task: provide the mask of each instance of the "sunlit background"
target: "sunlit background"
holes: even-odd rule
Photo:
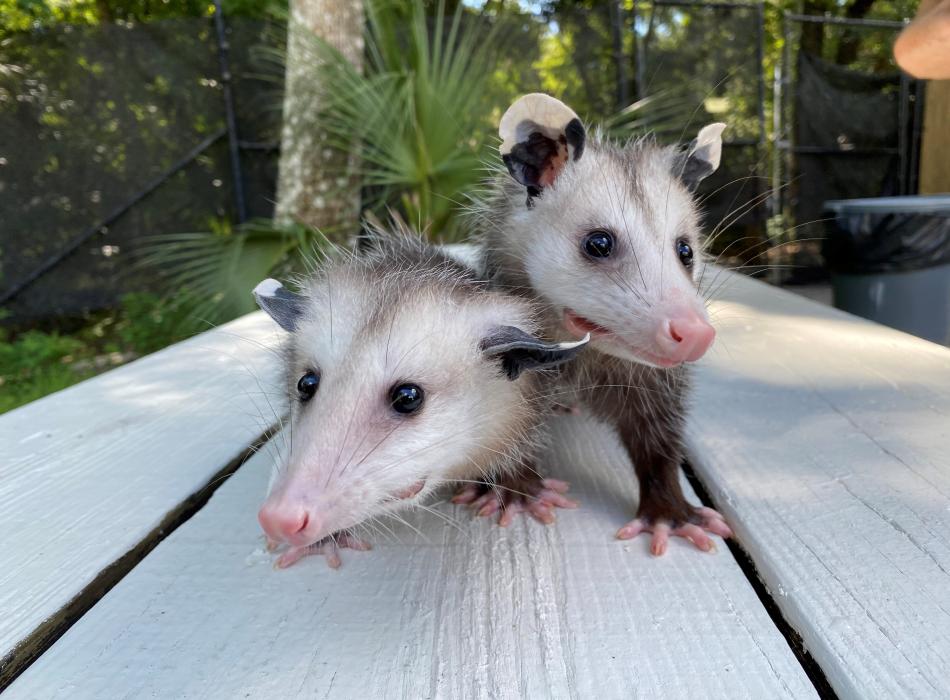
[[[260,278],[301,269],[301,257],[328,240],[349,241],[359,230],[361,216],[394,211],[438,240],[457,241],[466,237],[465,205],[497,162],[496,121],[515,96],[532,90],[553,93],[617,139],[653,132],[662,142],[687,142],[706,122],[728,122],[722,168],[701,188],[711,254],[720,263],[831,304],[832,274],[916,269],[913,253],[898,266],[858,255],[848,241],[828,247],[835,216],[827,201],[946,191],[939,164],[950,161],[950,141],[927,127],[927,85],[898,71],[891,53],[894,37],[918,4],[912,0],[780,0],[761,3],[608,0],[490,1],[362,0],[361,30],[323,42],[294,27],[285,3],[244,0],[209,2],[0,0],[0,401],[1,412],[254,309],[249,291]],[[945,264],[946,220],[926,265]],[[293,154],[310,165],[296,171],[284,164]],[[915,226],[926,225],[927,211],[913,213]],[[284,84],[298,76],[289,100]],[[280,170],[298,177],[280,183]]]

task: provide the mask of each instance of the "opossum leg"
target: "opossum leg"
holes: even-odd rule
[[[554,523],[556,508],[572,509],[578,507],[578,503],[565,495],[570,485],[562,480],[544,478],[528,467],[523,467],[514,473],[500,476],[492,480],[463,486],[452,499],[453,503],[466,505],[479,517],[489,517],[498,514],[498,524],[503,527],[509,526],[517,514],[524,513],[544,524]]]
[[[709,532],[724,537],[730,537],[733,533],[721,514],[711,508],[695,507],[687,502],[680,487],[679,470],[681,449],[673,440],[664,440],[662,435],[634,429],[626,429],[622,426],[621,434],[634,465],[639,484],[640,500],[636,517],[617,531],[616,536],[620,539],[631,539],[642,532],[652,532],[651,551],[657,557],[666,552],[670,536],[687,538],[699,549],[709,552],[715,551],[714,541],[705,533]]]
[[[373,548],[371,544],[348,533],[338,533],[310,545],[299,547],[292,547],[280,555],[275,563],[275,568],[281,569],[287,568],[306,556],[315,555],[323,555],[328,566],[333,569],[337,569],[343,564],[338,550],[345,548],[361,551],[367,551]]]

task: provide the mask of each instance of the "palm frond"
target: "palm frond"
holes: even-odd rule
[[[450,15],[441,0],[430,15],[426,0],[366,0],[365,65],[359,70],[327,42],[312,36],[307,54],[313,63],[313,85],[319,111],[315,124],[327,145],[355,156],[324,167],[341,183],[361,182],[364,213],[386,218],[391,209],[401,218],[446,240],[461,236],[457,202],[483,178],[482,163],[487,155],[489,100],[484,99],[497,45],[496,30],[460,3]],[[177,295],[188,301],[192,318],[202,324],[221,322],[254,308],[250,291],[262,279],[276,272],[304,269],[308,253],[327,247],[321,233],[301,226],[282,228],[266,222],[253,222],[238,228],[154,236],[147,243],[139,262],[158,272]],[[265,57],[272,62],[280,60],[279,52],[268,52]]]

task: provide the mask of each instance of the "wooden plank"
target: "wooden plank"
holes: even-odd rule
[[[924,123],[920,151],[919,194],[950,193],[950,123],[950,80],[937,81],[931,80],[926,85]]]
[[[950,484],[950,353],[948,349],[809,301],[745,277],[730,277],[714,312],[720,330],[716,349],[700,367],[689,435],[691,461],[716,503],[727,516],[783,612],[842,698],[950,698]]]
[[[216,492],[209,504],[169,537],[10,687],[3,699],[131,697],[307,697],[342,698],[407,697],[749,698],[816,697],[812,686],[725,546],[709,555],[674,541],[666,558],[648,556],[646,539],[618,542],[612,534],[634,508],[635,488],[630,466],[613,435],[583,418],[558,418],[552,474],[571,479],[583,508],[562,513],[553,528],[519,520],[506,531],[446,503],[436,507],[442,517],[420,510],[370,553],[344,552],[344,567],[334,572],[319,558],[308,558],[286,571],[274,571],[254,516],[267,484],[270,457],[262,451]]]
[[[274,365],[270,348],[277,337],[276,326],[259,312],[16,410],[0,418],[0,613],[0,687],[73,616],[95,601],[82,599],[88,586],[108,587],[110,581],[96,578],[126,554],[135,551],[171,513],[177,509],[276,421],[261,387],[273,385]]]

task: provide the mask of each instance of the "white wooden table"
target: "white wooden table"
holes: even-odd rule
[[[587,418],[560,418],[549,461],[552,474],[570,480],[583,508],[561,514],[553,528],[522,521],[504,531],[444,502],[436,507],[445,518],[421,511],[368,554],[344,551],[344,567],[334,572],[318,557],[275,572],[254,516],[265,489],[272,455],[265,447],[227,478],[264,432],[276,424],[274,345],[280,338],[270,321],[258,313],[0,417],[0,686],[8,698],[406,697],[803,698],[833,693],[844,698],[950,698],[950,351],[820,306],[746,278],[732,277],[715,308],[720,340],[700,367],[688,438],[692,465],[715,504],[726,513],[752,563],[743,567],[723,543],[712,556],[675,542],[664,559],[649,557],[646,540],[616,541],[612,534],[636,506],[635,479],[613,435]]]

